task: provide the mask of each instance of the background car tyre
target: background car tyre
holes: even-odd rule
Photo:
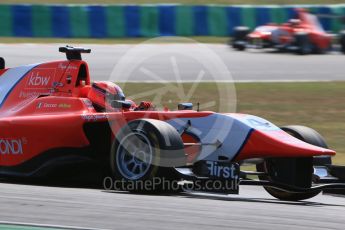
[[[236,49],[240,51],[244,51],[246,49],[246,45],[244,44],[237,44],[235,49]]]
[[[312,52],[312,45],[309,39],[309,35],[307,33],[301,32],[302,33],[297,33],[294,35],[295,41],[295,45],[297,48],[297,53],[303,55],[308,54]]]
[[[231,41],[232,48],[242,51],[246,49],[247,38],[245,37],[249,34],[250,30],[248,27],[243,26],[239,26],[234,28],[233,37]]]
[[[318,165],[331,164],[331,157],[316,157],[314,158],[297,158],[293,159],[289,158],[273,159],[265,159],[264,162],[257,165],[257,170],[269,174],[264,176],[259,176],[259,179],[287,184],[299,187],[310,188],[311,186],[313,170],[313,165],[316,164]],[[314,145],[325,148],[328,148],[324,139],[319,133],[309,127],[301,126],[286,126],[281,128],[283,130],[295,137],[301,140]],[[293,193],[281,190],[271,187],[264,187],[269,194],[281,200],[296,201],[308,199],[318,195],[321,191],[316,191],[301,193]]]
[[[341,31],[339,36],[340,40],[339,40],[341,48],[341,51],[344,55],[345,53],[345,30]]]
[[[185,165],[186,159],[183,142],[178,132],[172,126],[165,122],[159,120],[145,119],[139,119],[130,122],[124,127],[120,131],[116,137],[113,144],[110,156],[111,168],[111,172],[114,180],[118,182],[122,187],[119,189],[134,192],[144,192],[148,193],[163,192],[177,190],[177,176],[173,167]],[[161,183],[164,179],[165,183]]]

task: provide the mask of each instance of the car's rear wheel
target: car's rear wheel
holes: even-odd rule
[[[339,43],[340,41],[341,51],[344,55],[345,53],[345,31],[341,31],[339,36],[340,40]]]
[[[184,146],[181,138],[177,131],[172,126],[165,122],[157,120],[145,119],[140,119],[128,123],[126,127],[122,128],[115,139],[110,156],[111,168],[112,174],[118,189],[134,192],[158,192],[178,190],[177,179],[175,172],[174,167],[178,166],[182,166],[186,163],[186,159],[184,151]]]
[[[258,177],[262,180],[267,180],[278,183],[286,184],[302,188],[310,188],[312,184],[313,168],[313,164],[317,163],[319,165],[331,163],[330,157],[320,157],[318,158],[285,158],[265,159],[265,161],[257,165],[257,170],[266,173],[266,175]],[[287,126],[281,128],[291,135],[303,141],[320,147],[327,148],[325,141],[319,133],[310,128],[302,126]],[[303,192],[290,192],[271,187],[264,186],[265,190],[271,195],[281,200],[295,201],[308,199],[318,195],[321,191]]]
[[[294,36],[295,40],[295,44],[297,48],[297,53],[303,55],[311,53],[313,49],[310,41],[309,36],[307,33],[301,32],[300,33],[296,33]]]

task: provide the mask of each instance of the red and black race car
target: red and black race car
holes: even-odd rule
[[[243,50],[250,47],[253,48],[275,48],[284,51],[284,50],[296,52],[300,54],[319,53],[323,53],[331,49],[332,44],[332,40],[334,36],[324,31],[317,17],[303,9],[296,9],[296,18],[291,19],[286,23],[280,24],[280,25],[272,23],[255,28],[251,33],[248,27],[235,27],[232,43],[233,48],[239,50]]]
[[[325,165],[336,152],[328,148],[319,133],[309,128],[298,126],[290,126],[279,128],[267,120],[256,116],[244,114],[224,114],[207,111],[194,111],[190,103],[181,103],[176,111],[156,111],[151,102],[142,102],[138,105],[126,98],[120,87],[111,82],[91,82],[89,74],[88,64],[81,59],[81,53],[89,53],[91,50],[66,46],[59,49],[67,55],[67,60],[28,65],[12,68],[5,68],[3,60],[0,73],[0,177],[45,177],[61,168],[73,166],[72,174],[83,164],[103,172],[114,180],[121,181],[125,185],[156,182],[157,177],[181,186],[194,185],[193,190],[232,193],[238,193],[238,184],[262,185],[275,197],[286,200],[298,200],[310,198],[327,188],[345,188],[339,179],[331,176],[332,168]],[[250,162],[257,164],[257,171],[249,172],[240,170],[241,163]],[[168,190],[165,183],[159,183],[154,186],[154,191]],[[149,188],[132,186],[123,189],[138,191],[147,190]],[[257,175],[259,180],[248,179],[247,175]],[[326,184],[319,184],[326,181],[338,183]],[[220,186],[211,186],[216,180]]]

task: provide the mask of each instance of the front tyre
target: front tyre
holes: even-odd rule
[[[282,183],[304,188],[310,188],[312,184],[313,165],[320,165],[331,164],[331,158],[327,156],[325,157],[303,158],[287,158],[265,159],[264,162],[257,165],[257,170],[266,173],[267,175],[258,177],[259,179]],[[281,128],[281,129],[300,140],[324,148],[328,148],[324,139],[319,133],[309,127],[301,126],[286,126]],[[318,195],[321,191],[316,191],[301,193],[292,193],[287,191],[283,191],[272,187],[264,187],[267,192],[274,197],[281,200],[296,201],[308,199]]]
[[[247,35],[249,34],[250,30],[248,27],[243,26],[239,26],[234,28],[233,37],[231,43],[232,47],[237,50],[242,51],[246,49],[247,42]]]
[[[312,162],[312,158],[279,158],[275,159],[267,159],[262,163],[257,165],[257,171],[264,172],[268,175],[263,176],[259,176],[259,180],[266,180],[271,181],[276,183],[287,184],[303,188],[310,188],[311,186],[313,170]],[[303,192],[290,192],[272,187],[264,186],[264,189],[272,196],[278,199],[288,201],[297,201],[302,200],[309,199],[319,194],[321,191]]]
[[[298,139],[313,145],[328,149],[328,147],[324,138],[315,130],[311,128],[305,126],[295,125],[290,125],[292,126],[287,126],[281,127],[281,129]],[[331,156],[315,156],[313,159],[313,165],[322,166],[327,165],[331,165],[332,163]]]
[[[110,155],[111,171],[114,181],[117,185],[116,189],[125,190],[133,192],[148,192],[148,193],[178,190],[177,183],[177,179],[174,168],[175,167],[184,165],[186,161],[183,142],[179,134],[172,126],[165,122],[157,120],[147,119],[138,119],[130,122],[123,128],[119,132],[114,141]]]

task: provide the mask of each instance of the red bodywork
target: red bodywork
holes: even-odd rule
[[[318,20],[316,16],[309,13],[303,9],[296,9],[297,19],[293,19],[286,23],[280,25],[274,24],[269,24],[262,26],[257,27],[254,31],[247,35],[248,40],[254,43],[261,40],[267,44],[272,45],[283,45],[287,46],[289,45],[293,45],[294,41],[294,35],[301,32],[308,34],[309,41],[314,47],[320,50],[324,50],[328,49],[331,45],[332,41],[332,35],[325,32]]]
[[[218,139],[224,142],[222,146],[222,153],[229,151],[229,159],[234,161],[257,157],[286,157],[326,155],[335,155],[334,151],[313,146],[296,139],[269,123],[267,128],[256,127],[261,118],[242,114],[219,114],[211,112],[181,111],[134,111],[130,109],[118,111],[102,112],[96,110],[88,93],[91,84],[87,63],[80,60],[70,60],[52,62],[29,66],[0,70],[0,162],[0,173],[6,173],[16,171],[28,173],[36,170],[49,161],[52,161],[72,155],[76,155],[96,160],[100,155],[105,156],[109,153],[112,141],[118,130],[131,120],[146,118],[158,119],[169,122],[173,127],[175,119],[189,120],[198,128],[206,132],[211,131],[212,121],[214,117],[234,123],[227,133]],[[193,144],[203,141],[202,137],[195,137],[185,134],[181,136],[185,143],[189,163],[193,162],[200,154],[202,146]],[[224,127],[223,123],[220,127]]]

